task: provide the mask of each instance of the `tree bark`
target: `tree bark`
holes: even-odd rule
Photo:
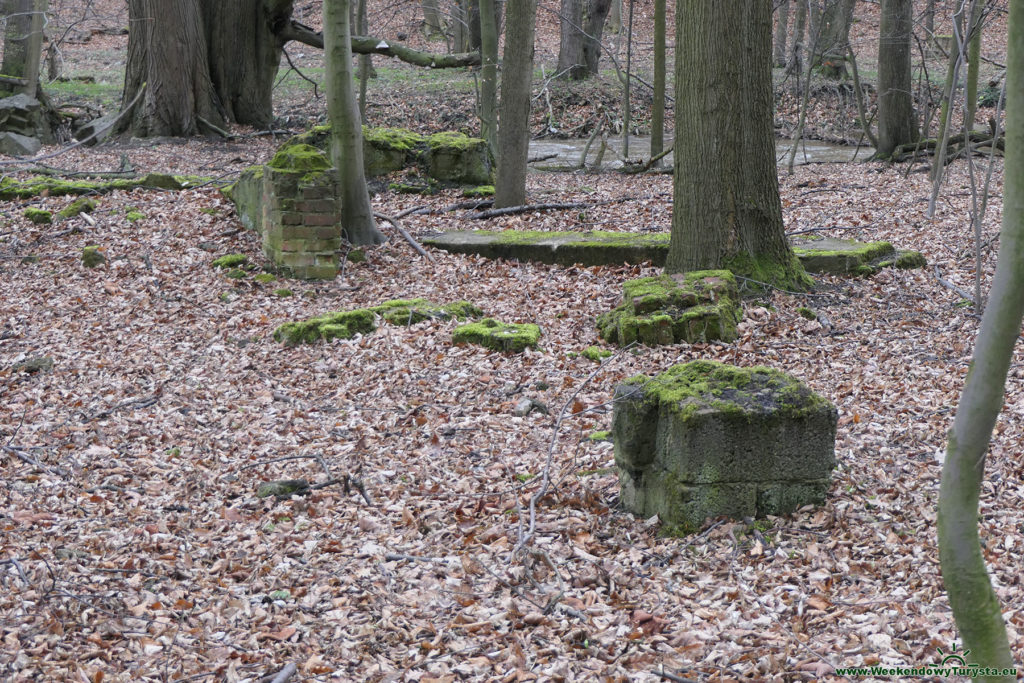
[[[802,70],[804,47],[804,36],[806,27],[807,15],[807,2],[804,0],[797,0],[796,15],[794,21],[792,44],[786,64],[786,75],[801,74]]]
[[[350,14],[350,0],[324,0],[323,9],[328,114],[331,121],[331,158],[337,173],[344,237],[354,245],[380,244],[385,240],[375,224],[364,174],[362,128],[355,94],[352,60]]]
[[[0,84],[0,95],[8,93],[22,93],[35,98],[38,87],[44,19],[47,8],[47,0],[3,0],[0,7],[6,20],[4,35],[4,53],[0,73],[15,80],[23,81],[23,84]]]
[[[603,28],[611,6],[611,0],[561,0],[560,21],[560,44],[558,65],[557,69],[564,79],[573,80],[582,80],[598,74]]]
[[[950,436],[941,480],[937,523],[942,576],[964,648],[971,651],[970,660],[986,667],[1011,668],[1014,664],[999,603],[988,576],[978,531],[979,501],[990,438],[1004,399],[1005,382],[1024,314],[1024,142],[1024,1],[1010,0],[1006,94],[1006,145],[1004,207],[998,262],[988,303],[984,312],[970,370],[959,403]],[[985,677],[989,681],[1016,681],[1015,675]]]
[[[191,136],[201,132],[201,120],[222,127],[225,121],[223,110],[216,105],[216,97],[211,77],[199,0],[129,0],[130,29],[125,83],[122,106],[127,107],[144,86],[146,90],[130,112],[122,118],[119,132],[127,128],[138,137],[161,136]]]
[[[876,153],[879,158],[889,158],[897,147],[916,140],[918,133],[912,98],[911,41],[913,26],[913,0],[882,0],[879,45],[878,147]]]
[[[849,40],[849,32],[852,21],[854,0],[824,0],[825,4],[821,11],[817,27],[812,21],[812,35],[817,36],[814,54],[813,64],[824,77],[837,80],[847,78],[846,58]]]
[[[654,53],[653,96],[651,120],[651,132],[650,155],[651,159],[655,159],[664,149],[664,120],[666,81],[666,0],[655,0],[654,7]]]
[[[423,35],[428,41],[435,40],[444,36],[445,32],[445,25],[440,12],[438,0],[422,0],[421,4],[424,17],[423,30]]]
[[[536,0],[506,0],[506,31],[500,101],[498,141],[498,162],[494,208],[500,208],[524,204],[529,138],[529,121],[533,64]]]
[[[786,61],[789,15],[789,0],[780,0],[777,7],[775,30],[773,42],[773,62],[776,67],[782,67],[786,66]]]
[[[980,53],[982,28],[984,21],[986,4],[985,0],[973,0],[971,7],[971,15],[967,37],[968,41],[968,67],[965,91],[965,116],[964,125],[966,131],[973,130],[978,100],[978,80],[981,57]]]
[[[775,158],[771,64],[771,0],[724,2],[717,0],[693,0],[677,5],[676,34],[676,103],[674,197],[672,234],[665,268],[668,273],[727,267],[740,275],[788,289],[807,287],[808,279],[789,246],[784,233]]]
[[[481,123],[481,137],[487,141],[492,153],[497,155],[497,75],[498,53],[498,32],[495,20],[495,0],[480,0],[481,12],[481,50],[482,64],[480,82],[479,116]]]

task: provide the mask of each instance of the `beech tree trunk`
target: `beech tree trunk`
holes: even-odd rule
[[[611,0],[561,0],[560,21],[560,40],[559,57],[557,69],[564,79],[573,80],[582,80],[598,74],[603,28],[612,4]]]
[[[1006,89],[1006,144],[1004,204],[999,256],[988,305],[985,309],[970,369],[957,409],[942,470],[937,521],[941,572],[963,645],[971,653],[969,660],[985,667],[1012,670],[1014,663],[999,602],[989,579],[979,535],[979,501],[991,434],[1004,401],[1005,382],[1024,315],[1024,0],[1010,0]],[[1017,675],[986,676],[987,681],[1017,681]],[[1006,455],[1016,455],[1013,448]]]
[[[789,0],[780,0],[777,5],[775,30],[773,42],[773,62],[775,67],[782,67],[786,66],[786,61],[789,15]]]
[[[838,80],[847,78],[848,74],[846,64],[850,27],[852,23],[854,0],[825,0],[818,21],[812,21],[812,36],[816,36],[813,65],[824,77]]]
[[[497,76],[498,54],[498,33],[495,17],[495,0],[479,0],[481,8],[481,62],[479,116],[481,123],[481,137],[487,141],[492,153],[497,155]]]
[[[48,4],[46,0],[3,0],[0,4],[0,10],[6,21],[4,28],[4,48],[2,65],[0,72],[13,82],[0,82],[0,97],[15,93],[23,93],[35,98],[38,87],[44,19]]]
[[[651,131],[650,154],[652,160],[664,150],[664,118],[666,86],[666,0],[654,0],[654,48],[653,97],[651,119]]]
[[[913,0],[882,0],[879,45],[878,147],[876,153],[879,158],[889,158],[899,145],[913,142],[917,137],[917,128],[912,96],[911,43],[913,24]]]
[[[355,91],[351,43],[350,0],[324,0],[323,9],[328,114],[331,121],[331,159],[338,176],[344,237],[354,245],[380,244],[385,240],[375,224],[364,173],[362,127]]]
[[[771,64],[771,0],[745,0],[739,3],[716,0],[692,0],[677,5],[675,81],[676,107],[673,223],[666,272],[727,268],[742,276],[788,289],[805,288],[809,283],[784,234],[775,158]]]
[[[528,158],[529,132],[529,121],[533,65],[536,0],[506,0],[506,30],[499,110],[498,155],[494,207],[500,208],[525,204],[525,184]]]

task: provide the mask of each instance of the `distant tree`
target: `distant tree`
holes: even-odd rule
[[[997,267],[974,350],[971,366],[957,409],[942,470],[937,522],[941,571],[960,636],[973,661],[986,667],[1011,669],[1014,665],[999,601],[989,579],[979,535],[979,501],[991,434],[1004,401],[1005,383],[1024,316],[1024,0],[1011,0],[1008,30],[1008,50],[1006,88],[1006,147],[1003,221]],[[989,681],[1017,681],[1016,675],[985,677]]]
[[[611,0],[561,0],[560,21],[560,44],[557,70],[563,78],[571,80],[582,80],[598,74],[603,28],[612,4]]]
[[[776,4],[775,12],[776,22],[775,31],[773,41],[773,64],[777,67],[782,67],[786,66],[787,58],[787,47],[790,0],[779,0]]]
[[[480,0],[481,14],[481,64],[479,111],[481,137],[487,141],[492,153],[497,152],[497,77],[498,55],[498,28],[495,19],[495,0]]]
[[[654,31],[653,96],[651,118],[651,133],[650,152],[652,160],[664,151],[664,119],[666,87],[666,0],[654,0]]]
[[[676,23],[674,193],[673,223],[666,272],[679,272],[726,267],[741,275],[788,289],[805,288],[810,282],[790,247],[784,234],[775,158],[771,64],[771,0],[745,0],[739,3],[716,0],[689,0],[677,5]]]
[[[525,186],[529,140],[529,121],[533,64],[536,0],[506,0],[506,30],[499,110],[498,153],[494,207],[499,208],[525,204]]]
[[[878,56],[879,71],[878,92],[878,146],[876,154],[881,158],[889,158],[898,146],[915,141],[918,133],[912,98],[911,41],[913,26],[913,0],[882,0]]]
[[[813,48],[812,64],[823,77],[837,80],[847,78],[848,74],[846,64],[849,41],[849,33],[852,22],[855,0],[821,0],[822,5],[818,5],[818,0],[810,0],[812,4],[811,11],[811,44]]]
[[[16,93],[23,93],[35,97],[38,87],[44,19],[48,4],[46,0],[1,0],[0,5],[0,14],[5,20],[3,36],[4,47],[2,65],[0,72],[4,78],[0,82],[0,96]]]
[[[379,244],[385,239],[376,227],[364,174],[362,128],[358,105],[355,94],[352,60],[350,14],[350,0],[324,0],[323,15],[326,66],[327,106],[332,126],[331,145],[331,160],[337,171],[344,237],[355,245]]]

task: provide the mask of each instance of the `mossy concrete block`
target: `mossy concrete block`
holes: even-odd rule
[[[623,302],[615,309],[598,317],[597,324],[599,335],[608,342],[624,346],[637,342],[651,346],[686,342],[731,341],[737,337],[737,325],[742,316],[736,280],[730,271],[716,270],[656,276],[626,282],[623,286]]]
[[[472,138],[460,133],[450,132],[442,132],[430,136],[427,141],[428,147],[427,162],[429,175],[439,180],[474,185],[492,184],[493,180],[493,161],[487,141],[480,138]]]
[[[926,259],[917,251],[899,251],[890,243],[885,241],[873,242],[860,242],[827,237],[797,237],[793,242],[794,251],[808,272],[838,274],[871,275],[885,267],[910,268],[919,268],[926,266]]]
[[[426,320],[444,320],[453,319],[462,320],[481,316],[483,312],[468,301],[460,301],[444,305],[434,304],[425,299],[390,300],[373,307],[329,313],[302,321],[286,323],[278,327],[274,333],[275,340],[294,345],[338,338],[344,339],[353,337],[357,334],[366,334],[375,330],[377,316],[392,324],[409,325]]]
[[[588,232],[496,231],[450,231],[426,238],[422,243],[453,253],[473,254],[495,259],[500,258],[563,265],[581,264],[585,266],[651,262],[658,267],[664,264],[669,242],[669,234],[640,234],[594,231]]]
[[[263,180],[264,166],[253,166],[242,171],[237,182],[221,192],[234,203],[239,220],[247,229],[255,231],[258,235],[262,233],[262,222],[263,210],[262,206],[264,186]]]
[[[34,224],[50,224],[52,221],[52,213],[47,210],[40,209],[33,207],[25,208],[24,217]]]
[[[216,258],[211,264],[214,268],[231,269],[240,268],[248,264],[248,255],[237,253],[232,253]]]
[[[449,231],[426,238],[423,243],[449,252],[563,265],[580,264],[584,266],[651,263],[655,266],[662,267],[667,257],[670,239],[669,233],[583,232],[497,231]],[[811,273],[870,274],[884,267],[924,267],[924,258],[917,252],[898,252],[887,242],[864,243],[826,238],[797,238],[793,243],[794,252],[806,271]]]
[[[82,265],[88,268],[94,268],[106,263],[106,258],[98,246],[88,246],[83,249],[81,255]]]
[[[540,328],[535,324],[502,323],[493,319],[486,318],[478,322],[460,326],[453,331],[453,344],[468,343],[477,344],[498,351],[520,352],[528,348],[535,348],[539,342]]]
[[[806,504],[823,504],[835,462],[834,450],[837,421],[836,408],[792,376],[765,367],[741,368],[710,361],[698,361],[676,366],[655,377],[637,376],[616,387],[612,432],[625,507],[642,516],[659,515],[665,523],[696,530],[707,517],[721,515],[736,517],[787,514]]]

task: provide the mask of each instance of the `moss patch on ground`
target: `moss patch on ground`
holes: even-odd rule
[[[466,300],[444,305],[434,304],[424,299],[389,300],[375,307],[329,313],[302,321],[286,323],[276,329],[273,336],[275,340],[291,345],[316,342],[320,340],[345,339],[353,337],[357,334],[366,334],[375,330],[378,316],[392,324],[409,325],[428,319],[448,320],[453,318],[459,320],[481,316],[483,312]]]
[[[453,344],[468,343],[477,344],[497,351],[520,352],[528,348],[536,348],[541,332],[538,325],[530,323],[519,324],[513,323],[503,323],[490,318],[486,318],[478,322],[460,326],[453,331]]]
[[[81,255],[82,265],[88,268],[94,268],[106,263],[106,258],[102,252],[100,247],[95,245],[83,248]]]
[[[62,210],[58,212],[58,216],[65,219],[75,217],[82,213],[91,213],[97,208],[98,204],[94,199],[87,197],[80,197],[72,202]]]
[[[663,344],[705,342],[713,340],[731,341],[737,337],[737,325],[741,316],[736,280],[729,270],[717,270],[658,276],[629,281],[623,284],[623,302],[615,310],[598,316],[597,323],[599,335],[608,342],[624,346],[638,342],[650,346]]]
[[[0,199],[6,200],[17,199],[26,199],[43,195],[54,196],[103,194],[117,190],[126,190],[151,188],[173,190],[180,190],[211,182],[215,179],[192,176],[174,176],[152,173],[145,176],[134,178],[94,181],[86,180],[67,180],[46,176],[32,176],[22,179],[17,179],[7,176],[0,179]]]
[[[248,263],[248,255],[235,253],[233,254],[229,254],[219,257],[213,261],[211,265],[216,268],[229,269],[240,268]]]
[[[49,211],[33,207],[25,208],[24,217],[34,224],[50,224],[52,221],[52,213]]]

